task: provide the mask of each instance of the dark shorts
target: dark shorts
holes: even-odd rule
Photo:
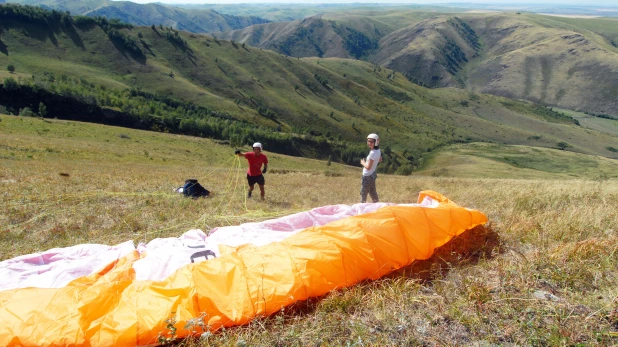
[[[259,185],[263,185],[265,184],[265,180],[263,175],[261,174],[258,176],[250,176],[248,173],[247,175],[247,179],[249,186],[252,186],[256,184],[256,183]]]

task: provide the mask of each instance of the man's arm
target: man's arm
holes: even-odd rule
[[[263,168],[262,173],[266,173],[267,171],[268,165],[266,162],[264,165],[264,170]]]
[[[236,154],[234,155],[243,156],[245,155],[243,154],[242,154],[240,150],[237,149],[234,153]]]

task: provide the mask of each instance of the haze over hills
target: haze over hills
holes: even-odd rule
[[[545,2],[528,2],[514,1],[510,3],[502,1],[486,2],[470,2],[466,1],[454,2],[411,4],[393,2],[380,3],[376,2],[320,3],[264,3],[258,4],[254,3],[200,4],[194,3],[174,4],[179,7],[195,9],[212,9],[222,13],[231,14],[241,16],[253,15],[273,21],[290,21],[320,14],[345,13],[360,11],[392,11],[407,12],[411,10],[424,12],[445,13],[460,13],[468,11],[521,12],[555,14],[572,16],[605,17],[618,17],[618,6],[610,1],[604,4],[591,2],[584,4]]]
[[[74,15],[99,16],[105,17],[110,19],[114,18],[130,24],[143,26],[158,25],[168,26],[176,29],[196,33],[234,30],[257,24],[266,23],[270,21],[254,16],[237,16],[219,13],[211,9],[185,9],[158,3],[140,4],[129,1],[91,0],[82,1],[66,0],[13,0],[9,2],[31,5],[38,5],[45,8],[67,11]]]
[[[422,165],[424,156],[450,143],[482,141],[566,149],[582,153],[615,157],[618,140],[616,136],[588,130],[577,125],[572,118],[531,103],[475,93],[455,88],[428,89],[413,83],[400,74],[368,62],[346,59],[293,58],[235,42],[156,27],[134,27],[79,17],[73,20],[58,12],[57,19],[17,18],[6,15],[0,19],[0,66],[14,65],[15,73],[1,72],[0,78],[12,78],[25,87],[8,86],[28,97],[3,98],[1,104],[9,111],[16,113],[27,107],[33,112],[40,113],[42,99],[30,99],[33,95],[44,96],[48,115],[60,118],[87,120],[87,116],[59,111],[61,105],[70,101],[78,109],[90,110],[102,108],[104,117],[92,119],[104,123],[108,114],[140,128],[213,137],[233,144],[247,144],[262,138],[271,151],[326,159],[331,154],[334,160],[355,164],[365,150],[363,138],[370,132],[380,132],[383,144],[390,149],[384,169],[414,168]]]
[[[212,9],[218,12],[240,16],[253,15],[276,22],[288,22],[318,15],[331,18],[340,16],[389,16],[393,18],[398,17],[405,22],[411,17],[416,17],[416,13],[452,13],[466,10],[454,3],[453,6],[445,5],[436,6],[424,4],[370,3],[357,3],[333,3],[329,4],[321,3],[263,3],[259,4],[251,3],[219,4],[178,4],[174,6],[190,9]],[[397,23],[389,20],[393,24]]]
[[[221,14],[213,10],[208,9],[200,10],[187,10],[154,3],[142,5],[127,1],[111,1],[105,6],[100,7],[84,13],[84,15],[91,16],[103,16],[109,18],[117,18],[125,22],[140,26],[159,25],[170,26],[176,29],[196,33],[201,33],[232,30],[243,28],[251,25],[258,24],[267,23],[268,21],[259,17],[251,16],[242,17],[225,14]]]

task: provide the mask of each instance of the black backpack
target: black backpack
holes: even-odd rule
[[[187,179],[184,186],[183,187],[183,194],[187,197],[197,198],[202,197],[206,197],[211,193],[206,189],[200,184],[199,184],[197,179]]]

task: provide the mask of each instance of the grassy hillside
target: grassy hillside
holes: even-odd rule
[[[382,145],[392,150],[382,170],[411,169],[421,164],[426,154],[449,143],[484,141],[555,148],[562,141],[573,151],[610,157],[616,154],[606,147],[618,148],[618,139],[608,134],[592,132],[577,126],[571,118],[530,103],[473,93],[457,89],[427,89],[412,83],[400,74],[362,61],[318,58],[295,59],[234,42],[160,28],[123,26],[117,23],[97,24],[81,18],[70,25],[57,24],[51,27],[35,22],[3,20],[0,39],[5,48],[0,57],[0,66],[14,65],[15,73],[9,75],[33,92],[38,88],[49,91],[54,95],[70,97],[87,106],[96,106],[144,123],[153,129],[199,135],[215,136],[219,139],[246,144],[259,139],[273,139],[272,149],[284,151],[285,146],[274,137],[296,138],[302,155],[327,159],[332,153],[340,161],[356,164],[365,151],[364,138],[369,132],[378,132],[382,138]],[[26,98],[7,98],[8,110],[16,113],[26,106],[39,113],[39,101],[27,102]],[[165,98],[173,98],[183,103],[181,108]],[[200,126],[207,124],[209,130],[202,132]],[[67,117],[66,113],[58,112],[59,117]]]
[[[618,115],[616,105],[618,58],[616,19],[608,18],[579,19],[530,14],[506,13],[437,13],[410,11],[394,12],[387,8],[382,11],[352,10],[348,13],[330,12],[310,20],[268,24],[223,34],[218,36],[296,56],[315,56],[353,58],[362,59],[402,73],[417,84],[432,87],[457,87],[479,92],[527,100],[574,110],[605,114]],[[335,30],[335,24],[350,29],[353,34]]]
[[[415,173],[422,176],[457,177],[469,177],[516,178],[537,179],[550,177],[557,179],[581,178],[603,180],[611,178],[618,178],[618,160],[569,152],[564,150],[522,146],[510,146],[495,144],[475,143],[450,146],[436,153],[427,163],[423,169]]]
[[[462,14],[454,17],[441,17],[419,23],[386,36],[380,42],[380,48],[372,60],[377,63],[403,73],[419,83],[429,86],[460,86],[470,90],[532,101],[577,110],[616,115],[616,101],[614,97],[618,87],[617,83],[618,51],[611,43],[615,31],[612,27],[614,20],[602,19],[594,26],[595,19],[570,24],[550,16],[507,14]],[[592,28],[604,33],[604,37],[594,32]]]
[[[373,52],[377,47],[377,43],[384,30],[376,27],[374,22],[368,21],[359,25],[365,26],[365,32],[369,31],[372,34],[366,35],[350,26],[323,19],[318,16],[295,21],[265,24],[234,31],[219,33],[212,33],[215,37],[227,40],[234,40],[242,43],[246,43],[256,47],[273,50],[292,57],[328,57],[351,58],[359,59]]]
[[[248,44],[253,46],[271,50],[287,55],[297,57],[332,57],[362,59],[366,60],[378,47],[378,41],[386,35],[396,30],[435,16],[435,12],[414,11],[407,8],[396,8],[388,7],[380,9],[359,7],[346,8],[330,8],[324,13],[292,21],[263,24],[232,31],[213,33],[216,37]]]
[[[594,33],[603,37],[607,43],[615,47],[618,45],[618,18],[579,18],[538,16],[539,17],[533,17],[546,25],[551,25],[555,27],[559,27],[572,30],[584,34]]]
[[[361,344],[376,346],[426,345],[433,346],[489,345],[569,345],[608,346],[618,343],[618,306],[616,300],[618,233],[616,229],[618,186],[616,179],[586,180],[578,179],[542,180],[380,175],[377,184],[381,200],[400,203],[415,202],[419,190],[434,189],[462,206],[479,209],[490,217],[488,225],[466,232],[437,251],[434,256],[377,281],[366,282],[288,307],[271,317],[260,318],[246,326],[229,329],[183,343],[194,346],[249,345],[346,345]],[[357,202],[360,170],[319,161],[281,156],[268,152],[271,170],[266,176],[266,201],[244,200],[244,175],[246,163],[236,161],[230,148],[205,139],[58,120],[0,115],[0,185],[3,190],[0,207],[0,259],[80,243],[114,244],[130,240],[144,243],[158,237],[175,237],[194,227],[207,231],[215,227],[268,219],[323,205]],[[188,178],[197,178],[215,194],[212,198],[191,200],[171,191]],[[543,158],[553,160],[549,150]]]

